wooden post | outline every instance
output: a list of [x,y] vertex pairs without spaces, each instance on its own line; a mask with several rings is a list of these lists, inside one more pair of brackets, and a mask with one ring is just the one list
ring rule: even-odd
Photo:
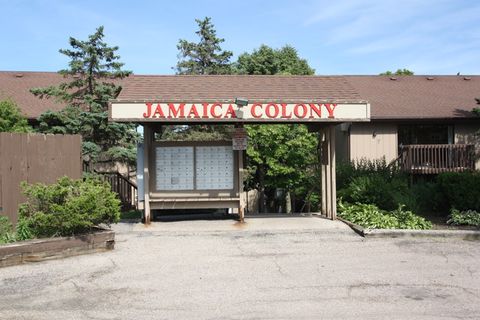
[[[238,207],[239,220],[242,224],[244,222],[245,200],[245,195],[243,191],[244,166],[243,161],[244,150],[239,150],[237,151],[238,167],[238,181],[239,203],[239,209]],[[243,128],[243,124],[240,124],[237,126]]]
[[335,221],[337,214],[337,207],[336,184],[336,144],[335,135],[336,131],[335,129],[335,125],[331,125],[329,129],[330,133],[329,147],[330,163],[330,189],[331,187],[330,194],[330,218]]
[[149,159],[152,146],[152,128],[148,124],[144,124],[144,179],[143,177],[144,183],[144,211],[145,225],[150,224],[151,220],[150,200],[149,193],[150,178],[149,177],[149,169],[150,163]]
[[335,145],[335,125],[331,125],[321,130],[321,146],[322,190],[322,206],[321,211],[324,216],[332,220],[336,219],[336,190]]
[[328,162],[328,158],[324,155],[329,151],[325,148],[326,138],[327,140],[326,131],[323,127],[320,133],[320,142],[319,140],[320,146],[320,151],[321,173],[321,214],[326,217],[327,215],[326,209],[327,207],[327,198],[326,189],[327,191],[326,182],[327,173],[326,169],[326,165]]

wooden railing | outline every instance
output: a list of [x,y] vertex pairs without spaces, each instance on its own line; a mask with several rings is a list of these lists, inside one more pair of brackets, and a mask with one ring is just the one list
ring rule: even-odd
[[118,172],[95,172],[102,176],[111,186],[112,191],[117,193],[121,201],[123,210],[127,210],[136,209],[137,203],[138,192],[136,184]]
[[106,181],[110,184],[111,190],[117,194],[121,202],[122,208],[124,210],[128,210],[137,209],[138,189],[136,184],[132,181],[118,172],[103,172],[95,170],[89,163],[85,162],[83,164],[83,172],[89,172],[94,173],[99,175]]
[[474,170],[474,146],[463,144],[433,144],[429,145],[405,145],[400,147],[399,161],[401,168],[406,172],[414,174],[436,174],[444,172],[457,172],[470,170]]

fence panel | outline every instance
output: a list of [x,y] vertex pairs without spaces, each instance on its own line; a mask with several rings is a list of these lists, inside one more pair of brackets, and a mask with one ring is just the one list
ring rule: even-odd
[[17,213],[19,204],[25,201],[25,198],[21,192],[20,184],[23,180],[29,183],[52,183],[62,176],[68,176],[75,179],[81,178],[82,172],[81,147],[81,135],[54,135],[32,134],[10,133],[0,133],[0,215],[8,216],[14,224],[18,218]]

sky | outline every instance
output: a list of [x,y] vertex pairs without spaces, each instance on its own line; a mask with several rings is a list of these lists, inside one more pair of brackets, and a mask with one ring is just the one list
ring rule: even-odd
[[251,51],[263,44],[276,48],[289,44],[296,48],[300,56],[306,59],[319,75],[375,74],[400,68],[407,68],[419,74],[480,74],[480,1],[476,0],[374,0],[329,0],[325,1],[279,0],[254,1],[250,0],[234,1],[222,0],[198,1],[178,0],[163,1],[121,0],[0,0],[0,10],[2,18],[0,22],[0,70],[27,71],[57,71],[66,67],[69,60],[57,51],[62,48],[68,48],[68,38],[86,39],[100,25],[105,26],[105,41],[112,46],[119,46],[118,52],[126,69],[138,74],[174,74],[178,51],[176,46],[180,38],[197,42],[195,19],[211,17],[219,37],[224,38],[223,49],[234,51],[233,61],[241,53]]

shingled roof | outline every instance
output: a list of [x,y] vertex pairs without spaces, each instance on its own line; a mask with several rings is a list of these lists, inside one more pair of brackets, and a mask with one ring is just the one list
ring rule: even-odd
[[471,112],[474,107],[480,107],[475,98],[480,98],[480,76],[347,76],[348,81],[359,92],[360,96],[370,102],[372,119],[393,119],[470,118],[476,116]]
[[151,101],[159,100],[164,102],[169,101],[231,101],[238,97],[243,97],[255,102],[296,101],[362,102],[360,95],[344,77],[336,76],[290,76],[212,75],[202,76],[194,75],[149,76],[138,75],[129,78],[118,97],[116,101],[141,101],[146,100]]
[[[371,103],[371,119],[409,119],[470,118],[474,116],[470,110],[479,106],[474,99],[480,97],[480,76],[307,76],[174,76],[134,75],[122,80],[123,90],[116,100],[125,101],[159,100],[164,101],[229,101],[236,97],[246,98],[252,101],[323,101],[354,102],[367,101]],[[36,118],[46,110],[59,110],[64,106],[52,99],[39,99],[29,92],[30,88],[57,84],[63,81],[62,75],[52,72],[0,72],[0,99],[12,98],[28,118]]]
[[7,71],[2,71],[0,74],[0,100],[8,99],[9,98],[16,102],[23,113],[30,119],[35,119],[47,110],[58,111],[62,109],[64,105],[55,101],[54,99],[40,99],[33,95],[29,90],[36,87],[46,87],[52,85],[56,85],[62,82],[63,78],[60,74],[53,72],[29,72]]

